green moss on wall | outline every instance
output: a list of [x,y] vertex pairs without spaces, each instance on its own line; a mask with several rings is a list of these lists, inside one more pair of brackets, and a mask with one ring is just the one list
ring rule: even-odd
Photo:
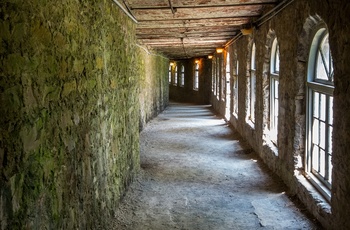
[[83,2],[71,0],[55,1],[29,0],[31,1],[5,0],[0,7],[0,112],[2,116],[0,120],[0,209],[1,228],[18,229],[24,228],[35,229],[85,229],[102,228],[108,225],[109,220],[123,193],[139,169],[139,123],[161,111],[167,105],[167,59],[159,56],[149,56],[136,46],[135,24],[122,13],[113,2],[108,0]]

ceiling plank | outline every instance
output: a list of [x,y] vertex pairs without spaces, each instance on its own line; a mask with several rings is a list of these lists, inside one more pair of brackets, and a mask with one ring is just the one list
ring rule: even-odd
[[143,29],[150,28],[148,29],[157,28],[162,28],[162,29],[166,28],[193,27],[201,27],[222,26],[240,26],[240,25],[248,23],[249,21],[250,20],[245,17],[242,17],[238,18],[225,18],[205,19],[201,19],[179,20],[168,20],[160,21],[162,20],[156,21],[146,21],[140,22],[137,26],[138,29]]
[[174,15],[169,9],[147,10],[149,11],[136,10],[132,10],[133,15],[136,17],[139,22],[146,21],[152,21],[168,19],[168,20],[181,19],[179,20],[194,19],[207,19],[220,18],[251,17],[255,17],[261,14],[261,6],[233,6],[229,7],[218,7],[212,8],[208,7],[202,8],[192,8],[178,9]]

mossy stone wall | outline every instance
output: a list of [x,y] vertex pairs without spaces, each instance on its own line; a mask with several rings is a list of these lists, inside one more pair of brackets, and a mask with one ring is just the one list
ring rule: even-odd
[[[147,116],[154,115],[167,105],[167,91],[162,84],[157,84],[155,88],[150,87],[145,90],[154,101],[141,101],[144,105],[140,107],[140,90],[145,81],[144,74],[146,62],[153,61],[154,65],[148,68],[167,71],[168,60],[164,58],[144,55],[145,51],[136,46],[135,25],[111,0],[92,1],[4,0],[0,6],[0,153],[0,229],[105,229],[113,216],[113,212],[125,190],[139,169],[139,128],[140,114]],[[168,75],[158,74],[148,77],[155,82],[165,82]],[[154,110],[157,103],[161,105]]]

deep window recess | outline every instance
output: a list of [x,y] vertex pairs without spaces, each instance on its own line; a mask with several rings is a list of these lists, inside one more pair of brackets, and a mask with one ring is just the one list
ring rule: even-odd
[[180,86],[183,87],[184,85],[184,77],[185,73],[183,72],[185,72],[184,67],[182,64],[181,69],[181,73],[180,82]]
[[194,90],[198,90],[199,84],[198,86],[199,76],[199,65],[197,62],[195,65],[195,71],[193,84],[193,88]]
[[174,81],[174,85],[178,85],[178,68],[179,67],[175,66],[175,72]]
[[306,152],[306,170],[307,174],[316,187],[318,187],[328,200],[330,198],[330,191],[332,183],[332,142],[333,120],[333,93],[334,89],[333,68],[333,61],[330,50],[328,39],[328,33],[326,29],[322,27],[315,35],[310,50],[308,66],[307,87],[307,126],[306,143],[307,147]]
[[256,54],[256,48],[255,43],[253,43],[251,53],[251,59],[250,78],[250,103],[249,118],[254,124],[255,122],[255,110],[256,92],[256,64],[255,60]]
[[271,141],[275,144],[277,144],[277,140],[278,120],[278,109],[279,101],[278,103],[279,97],[278,99],[279,79],[280,62],[279,55],[279,48],[278,43],[276,37],[273,42],[271,51],[270,72],[270,114],[269,112],[270,120],[269,129],[270,133],[270,137]]

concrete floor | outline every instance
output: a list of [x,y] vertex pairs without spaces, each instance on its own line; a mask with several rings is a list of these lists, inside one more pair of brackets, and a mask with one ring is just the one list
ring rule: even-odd
[[141,171],[137,180],[133,183],[116,211],[116,216],[113,229],[151,230],[166,229],[196,229],[201,230],[220,229],[322,229],[318,224],[308,217],[301,205],[297,205],[288,197],[286,188],[282,182],[271,173],[235,130],[227,126],[224,120],[212,113],[209,106],[172,103],[165,111],[149,123],[141,133]]

